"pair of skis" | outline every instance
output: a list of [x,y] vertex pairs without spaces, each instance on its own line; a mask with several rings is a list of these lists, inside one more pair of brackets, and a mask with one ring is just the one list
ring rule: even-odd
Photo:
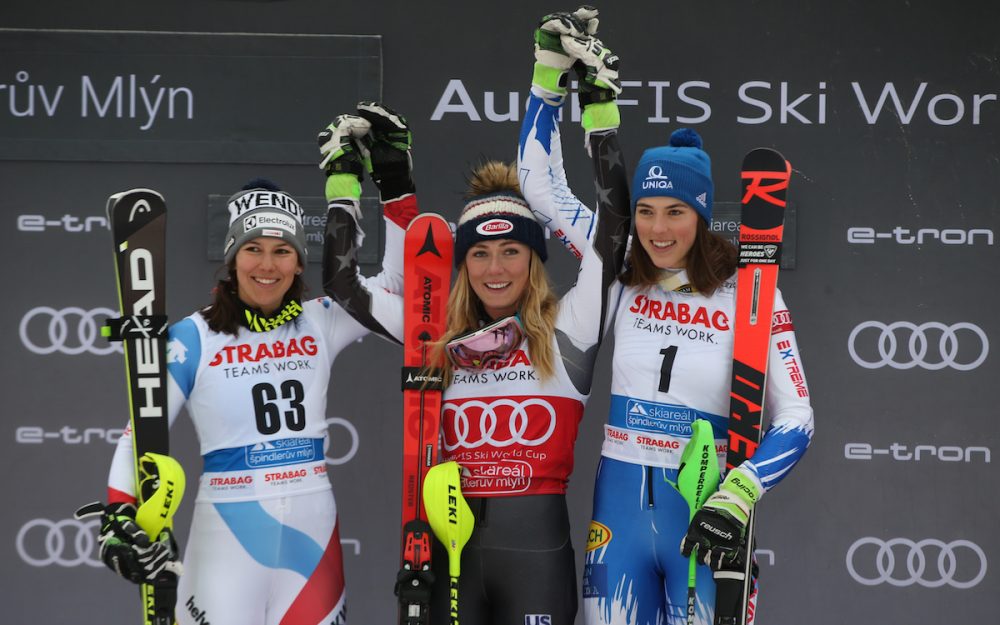
[[[743,160],[741,175],[742,181],[741,217],[734,331],[734,347],[726,470],[731,470],[753,456],[761,440],[764,399],[776,288],[780,264],[787,189],[791,171],[790,165],[779,152],[766,148],[758,148],[748,153]],[[715,571],[716,589],[715,625],[742,625],[753,620],[756,590],[752,573],[755,517],[752,509],[747,524],[743,551],[745,556],[738,560],[734,570]]]
[[[166,205],[160,193],[147,189],[135,189],[112,195],[108,200],[107,211],[114,244],[116,274],[121,317],[109,319],[102,333],[110,340],[123,342],[133,448],[137,505],[136,522],[153,541],[161,539],[162,532],[170,527],[184,490],[184,474],[178,462],[169,456],[167,397],[167,323],[165,297],[165,251]],[[153,582],[141,584],[143,619],[144,625],[173,625],[178,576],[172,571],[164,569]]]
[[416,216],[407,229],[404,246],[404,365],[401,373],[404,409],[401,567],[397,576],[395,591],[399,601],[399,625],[428,625],[434,577],[431,570],[432,530],[449,551],[451,620],[457,625],[457,583],[460,553],[472,530],[471,512],[461,495],[459,467],[454,463],[437,464],[444,363],[432,361],[444,353],[432,346],[445,332],[453,253],[453,240],[448,223],[437,214],[426,213]]

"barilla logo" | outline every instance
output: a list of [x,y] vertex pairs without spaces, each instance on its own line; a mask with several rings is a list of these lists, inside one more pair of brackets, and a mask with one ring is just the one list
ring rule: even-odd
[[514,224],[507,220],[495,218],[482,223],[476,227],[476,231],[480,234],[486,236],[495,236],[508,233],[514,231]]
[[605,525],[596,521],[591,520],[586,548],[587,552],[596,550],[608,544],[612,537],[612,531]]
[[304,212],[297,202],[288,195],[282,192],[277,192],[258,190],[240,196],[228,203],[228,210],[232,219],[249,211],[260,208],[273,208],[281,210],[292,215],[301,221]]
[[664,175],[661,165],[652,165],[649,169],[646,178],[642,184],[642,189],[652,189],[669,190],[673,189],[673,185],[668,176]]

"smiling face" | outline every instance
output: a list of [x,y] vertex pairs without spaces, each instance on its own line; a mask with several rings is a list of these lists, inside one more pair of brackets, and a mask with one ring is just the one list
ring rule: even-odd
[[665,197],[644,197],[637,201],[635,215],[635,235],[655,266],[661,269],[682,269],[686,267],[688,255],[695,241],[699,216],[697,212],[687,204],[675,198]]
[[239,298],[247,305],[258,309],[266,315],[270,316],[278,310],[296,275],[301,272],[298,255],[294,248],[282,239],[269,237],[258,237],[244,244],[238,251],[235,258],[235,266]]
[[529,245],[508,239],[491,241],[482,241],[471,246],[465,257],[465,263],[471,287],[482,303],[485,311],[492,319],[513,315],[517,310],[528,281],[532,253]]

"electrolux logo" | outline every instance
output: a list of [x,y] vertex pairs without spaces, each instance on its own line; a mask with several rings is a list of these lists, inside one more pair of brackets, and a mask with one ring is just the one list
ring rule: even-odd
[[847,231],[847,240],[849,244],[870,245],[883,241],[903,245],[921,245],[930,244],[971,246],[976,245],[985,245],[992,246],[994,242],[994,234],[992,230],[981,228],[968,230],[951,228],[947,229],[921,228],[915,230],[901,226],[896,226],[888,230],[880,231],[870,227],[850,227]]
[[33,214],[24,214],[17,217],[17,230],[23,232],[44,232],[52,230],[58,230],[71,233],[87,233],[100,230],[105,232],[109,227],[107,219],[102,216],[96,216],[78,217],[67,214],[57,219],[49,219],[41,215]]
[[844,458],[850,460],[871,461],[883,458],[906,462],[927,462],[934,461],[960,463],[991,463],[991,450],[984,446],[970,446],[966,447],[941,445],[942,446],[919,444],[910,446],[895,442],[885,447],[876,447],[869,443],[852,442],[844,444]]

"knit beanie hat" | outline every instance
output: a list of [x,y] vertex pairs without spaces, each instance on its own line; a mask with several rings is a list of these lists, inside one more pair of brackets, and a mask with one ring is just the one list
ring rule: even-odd
[[547,251],[542,227],[535,218],[526,200],[516,193],[508,191],[502,191],[479,196],[474,198],[465,205],[458,221],[454,254],[455,266],[459,267],[464,260],[470,247],[480,241],[489,240],[511,239],[526,244],[536,252],[544,263],[547,258]]
[[693,129],[682,128],[672,132],[668,145],[647,149],[643,154],[635,170],[632,189],[632,208],[634,212],[637,201],[644,197],[666,196],[678,199],[689,205],[707,222],[711,222],[714,186],[712,181],[710,156],[702,150],[703,140]]
[[307,251],[305,234],[302,222],[303,210],[297,202],[272,182],[265,179],[255,179],[244,185],[243,189],[229,198],[227,205],[230,216],[230,225],[224,249],[224,257],[226,264],[230,263],[241,246],[247,242],[258,237],[272,237],[284,239],[297,251],[300,263],[305,264]]

